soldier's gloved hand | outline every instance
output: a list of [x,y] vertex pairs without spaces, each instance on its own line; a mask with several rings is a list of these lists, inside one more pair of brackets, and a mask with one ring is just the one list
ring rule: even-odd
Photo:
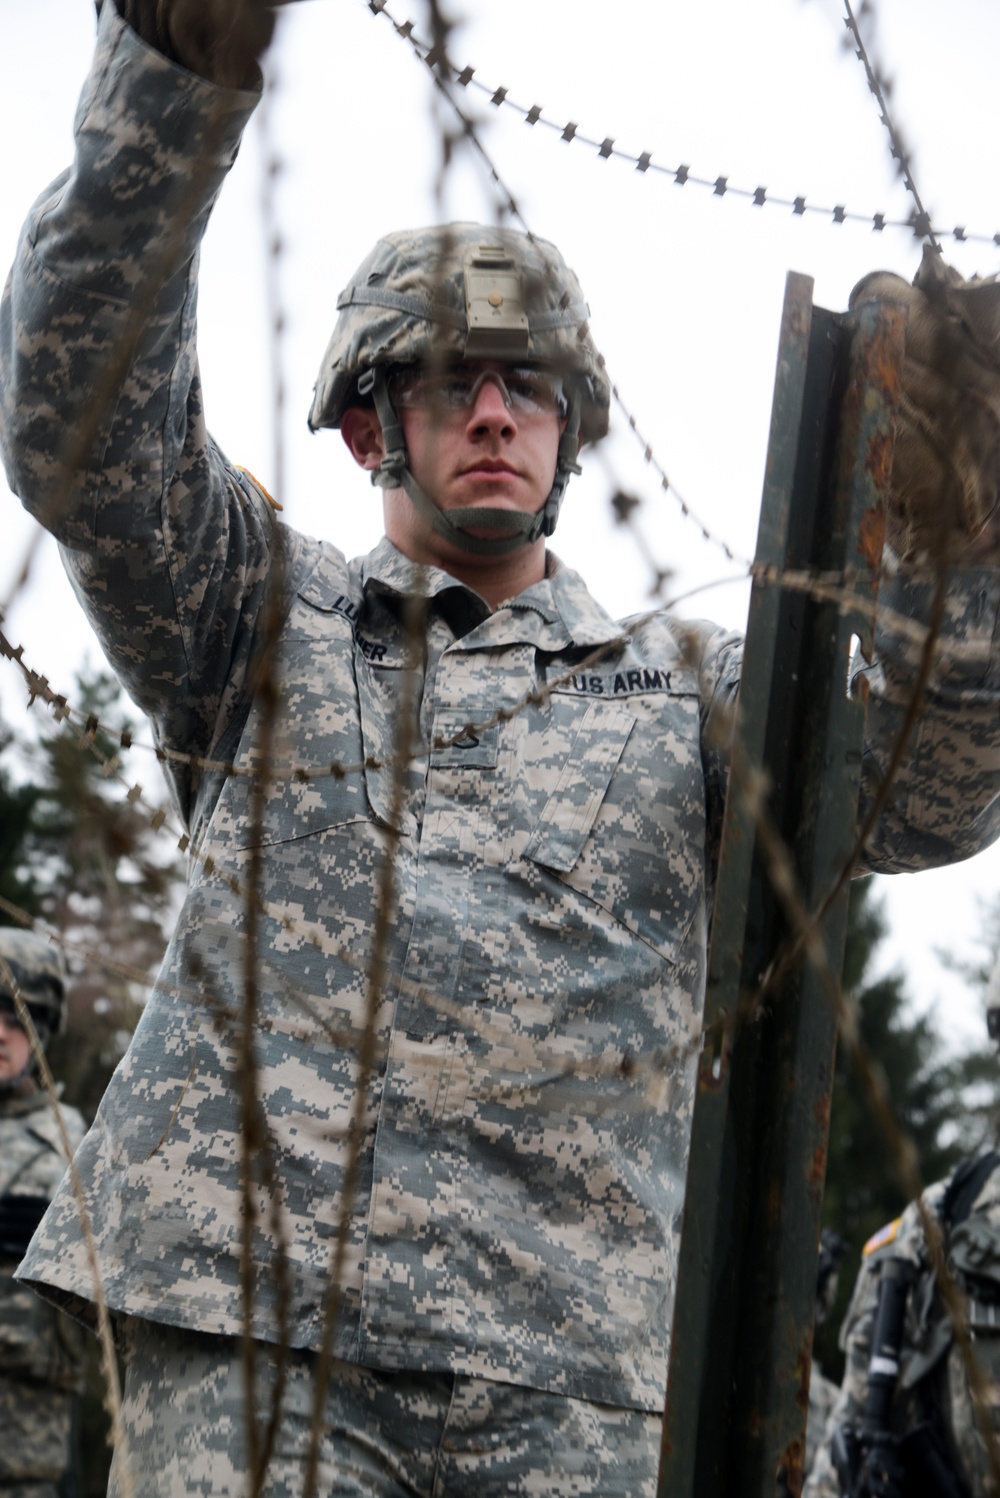
[[875,272],[861,279],[850,295],[851,308],[873,298],[905,302],[908,311],[900,411],[894,452],[888,538],[898,555],[909,560],[1000,561],[1000,285],[994,277],[966,280],[928,246],[912,286],[892,272]]
[[258,60],[271,41],[275,20],[274,6],[261,0],[116,0],[120,14],[143,39],[173,61],[204,78],[225,88],[241,88],[255,85],[259,77]]

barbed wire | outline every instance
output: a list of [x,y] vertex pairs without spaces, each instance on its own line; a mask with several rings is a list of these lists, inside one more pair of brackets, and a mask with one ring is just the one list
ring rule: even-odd
[[[628,1075],[653,1077],[663,1075],[698,1051],[707,1039],[703,1025],[685,1045],[678,1045],[672,1052],[660,1053],[637,1064],[623,1059],[613,1066],[575,1062],[565,1067],[566,1075],[606,1075],[628,1064]],[[786,847],[780,840],[767,842],[765,800],[754,787],[756,797],[755,820],[766,853],[770,879],[787,904],[794,902],[795,881]],[[857,1048],[855,1016],[853,1031],[852,1051],[856,1066],[860,1067],[874,1106],[883,1111],[890,1105],[879,1068],[871,1058],[864,1058]],[[796,908],[796,929],[802,938],[808,961],[816,962],[822,950],[818,924],[800,907]],[[898,1137],[894,1150],[911,1190],[918,1190],[919,1182],[912,1174],[916,1167],[911,1145],[898,1131],[898,1124],[892,1123]],[[983,1374],[976,1361],[971,1342],[961,1335],[962,1305],[957,1301],[956,1337],[964,1354],[969,1356],[968,1375],[972,1388],[983,1387]],[[733,1016],[727,1027],[730,1039],[759,1012],[760,990],[739,1014]],[[841,1016],[841,1029],[850,1036],[853,1027]],[[532,1047],[532,1059],[536,1068],[543,1059]],[[468,1018],[457,1004],[455,1010],[466,1023]],[[339,1285],[339,1274],[334,1274],[330,1285]],[[835,981],[828,972],[823,981]],[[403,756],[398,756],[397,763],[403,763]],[[883,1117],[883,1127],[890,1128]]]
[[[942,1228],[923,1200],[923,1184],[915,1141],[896,1113],[885,1069],[861,1040],[859,1005],[844,992],[840,975],[831,968],[823,935],[823,921],[829,897],[811,912],[802,898],[791,851],[767,811],[768,780],[762,770],[742,763],[740,754],[734,751],[730,768],[753,815],[757,848],[761,851],[770,884],[786,914],[792,934],[787,950],[805,958],[818,977],[836,1018],[838,1035],[845,1046],[871,1112],[879,1126],[906,1199],[916,1203],[934,1271],[972,1395],[977,1425],[985,1445],[994,1483],[1000,1491],[1000,1438],[990,1417],[993,1387],[985,1364],[978,1356],[969,1326],[964,1292],[945,1254]],[[758,1016],[766,992],[780,1000],[781,990],[765,981],[740,1005],[739,1023],[747,1024]],[[788,976],[792,963],[784,963],[784,976]]]
[[[92,745],[98,733],[125,751],[136,750],[150,754],[162,766],[176,766],[253,782],[262,772],[259,760],[241,764],[134,738],[133,729],[108,722],[90,709],[77,707],[26,662],[24,645],[13,647],[0,626],[0,655],[18,668],[27,689],[29,706],[38,700],[49,706],[56,722],[64,721]],[[701,589],[718,587],[721,582],[753,582],[805,595],[818,602],[835,602],[843,615],[867,608],[869,600],[858,586],[862,578],[855,568],[831,572],[822,568],[782,569],[772,564],[752,563],[744,577],[713,580],[628,619],[629,631],[642,627]],[[596,647],[573,666],[526,693],[512,705],[498,708],[486,717],[472,717],[450,735],[434,734],[415,743],[410,759],[458,746],[469,733],[480,735],[517,717],[523,710],[544,706],[556,692],[572,686],[574,676],[598,666],[623,646],[628,636],[625,632]],[[306,784],[328,778],[338,780],[396,767],[395,756],[368,754],[358,761],[268,763],[265,773],[269,779]],[[880,617],[904,642],[924,650],[934,627],[880,604]],[[959,664],[976,649],[960,640],[941,641],[934,636],[935,664]],[[144,802],[148,793],[143,784],[118,776],[128,802]],[[160,831],[167,819],[167,811],[158,803],[150,811],[150,829]],[[192,846],[188,832],[175,830],[178,852],[190,855]],[[933,570],[913,568],[904,573],[908,581],[936,576]],[[115,773],[118,764],[113,760],[104,765],[105,774]]]
[[[798,895],[794,871],[789,864],[789,849],[780,841],[769,841],[766,820],[766,799],[759,784],[749,775],[741,790],[756,808],[755,817],[773,885],[786,901],[801,939],[806,958],[813,963],[826,962],[817,938],[816,914],[795,903]],[[379,971],[384,955],[384,938],[377,938],[373,946],[371,968],[366,972],[368,1008],[360,1035],[353,1031],[348,1039],[361,1055],[362,1075],[369,1076],[376,1057],[371,1048],[374,1043],[374,1004],[385,987],[385,974]],[[320,774],[337,775],[377,768],[391,768],[393,772],[392,794],[394,798],[402,794],[404,767],[413,763],[415,753],[426,752],[427,745],[415,750],[413,745],[405,742],[394,747],[390,755],[378,759],[370,757],[353,767],[334,766],[313,768],[306,766],[292,767],[287,773],[295,779]],[[266,745],[260,761],[251,766],[215,765],[196,756],[174,754],[154,748],[157,757],[163,760],[171,759],[220,769],[226,774],[243,774],[249,776],[255,791],[256,808],[254,815],[259,825],[268,784],[283,773],[281,767],[273,763],[270,751]],[[33,703],[46,702],[60,721],[80,735],[81,748],[89,735],[89,748],[93,753],[96,733],[104,729],[93,714],[89,715],[82,726],[74,720],[75,711],[65,697],[53,692],[44,678],[35,678],[29,673],[29,692]],[[245,901],[248,912],[265,909],[258,873],[242,881],[224,871],[209,857],[202,859],[198,849],[192,847],[185,832],[178,841],[178,847],[200,861],[207,873],[218,872],[228,883],[231,890]],[[661,1052],[640,1062],[637,1074],[661,1074],[692,1054],[707,1039],[704,1025],[674,1050]],[[802,588],[823,597],[823,589],[849,607],[848,574],[822,574],[805,572],[798,575]],[[251,1119],[260,1102],[258,1081],[252,1065],[252,1047],[247,1069],[243,1106],[246,1150],[267,1147],[252,1131]],[[255,1017],[251,1001],[259,952],[259,937],[252,937],[248,943],[247,979],[243,1020],[248,1037]],[[619,1058],[612,1065],[602,1058],[588,1057],[571,1063],[569,1069],[573,1074],[602,1075],[625,1066],[626,1060]],[[391,899],[394,858],[390,850],[385,860],[378,898],[383,909],[388,909]],[[545,700],[543,695],[529,694],[515,710],[501,710],[488,721],[501,723],[533,703]],[[329,1285],[332,1306],[339,1291],[340,1272],[339,1239],[338,1235],[338,1257],[334,1262]],[[758,569],[756,575],[759,580],[780,582],[791,587],[794,574],[777,574],[773,578],[767,569]],[[732,1028],[756,1016],[759,1010],[759,995],[743,1014],[731,1018]],[[830,973],[827,965],[823,982],[830,985],[831,1002],[836,1004],[839,979]],[[161,807],[149,810],[154,831],[165,826],[166,816]],[[128,799],[134,804],[141,803],[144,797],[141,785],[127,786]],[[254,1478],[266,1463],[267,1449],[266,1444],[252,1463]],[[454,740],[433,739],[429,747],[446,747],[449,742],[458,742],[468,730],[468,724],[456,734]],[[356,1095],[356,1124],[360,1122],[365,1088],[359,1084]],[[349,1196],[340,1218],[338,1234],[346,1233],[349,1214]],[[912,1165],[912,1157],[907,1157],[906,1146],[897,1144],[897,1151],[903,1166]],[[26,672],[22,658],[23,650],[4,650]],[[457,1002],[453,1008],[464,1024],[470,1025],[470,1016]],[[471,1016],[471,1025],[482,1023],[489,1034],[490,1016]],[[401,707],[395,724],[397,732],[402,735],[406,719]],[[324,1316],[324,1335],[335,1319],[334,1309]],[[131,736],[122,732],[119,745],[124,749],[132,746]],[[281,921],[285,930],[299,930],[287,915]],[[532,1044],[529,1053],[537,1066],[539,1059],[539,1048]],[[671,488],[665,472],[653,463],[661,475],[664,489]],[[203,1003],[210,1003],[211,995],[199,989],[199,997]],[[884,1117],[882,1121],[886,1135],[890,1138],[892,1126]],[[635,423],[630,418],[630,425],[640,441],[644,441]],[[741,560],[721,542],[730,560]],[[744,561],[748,576],[754,576],[753,564]],[[920,625],[921,640],[927,641],[929,631]],[[310,1448],[311,1454],[318,1449],[318,1436],[315,1436]],[[245,1266],[249,1264],[249,1246],[245,1239]],[[703,526],[703,536],[708,542],[714,538]],[[664,573],[658,580],[657,590],[666,582]],[[878,1101],[876,1086],[873,1092],[873,1108]],[[508,194],[511,207],[516,211],[515,199]],[[357,1141],[361,1132],[359,1125],[354,1132]],[[248,1420],[252,1414],[252,1403],[248,1403]],[[653,461],[652,450],[647,448],[650,455],[645,461]],[[548,683],[544,690],[551,694],[552,686]],[[376,10],[376,4],[369,0],[370,9]],[[620,399],[615,386],[615,399]],[[415,628],[412,639],[418,638]],[[281,332],[276,323],[276,334]],[[251,1361],[251,1388],[253,1378]],[[909,1178],[912,1186],[915,1177]],[[275,1199],[279,1195],[275,1187]]]
[[[200,862],[205,874],[222,876],[233,894],[252,904],[262,913],[281,921],[283,929],[308,941],[316,939],[304,924],[295,922],[264,901],[249,880],[241,881],[226,873],[211,856],[202,856],[189,844],[188,854]],[[707,1035],[704,1029],[694,1032],[687,1044],[672,1051],[661,1051],[644,1063],[633,1063],[633,1075],[653,1074],[685,1060],[701,1047]],[[473,1014],[471,1021],[463,1005],[435,995],[434,1002],[455,1021],[461,1020],[485,1040],[497,1039],[488,1015]],[[150,976],[108,958],[107,954],[79,948],[78,944],[61,941],[65,950],[76,952],[109,971],[119,972],[146,984]],[[515,1058],[518,1072],[529,1056],[536,1067],[564,1060],[555,1051],[549,1057],[533,1038]],[[76,735],[80,750],[93,754],[106,772],[115,775],[125,787],[128,783],[102,753],[93,736]],[[733,1026],[753,1017],[764,999],[772,996],[776,986],[773,980],[762,984],[752,995],[748,1012],[732,1018]],[[315,943],[325,955],[332,955],[360,973],[364,972],[363,962],[340,945]],[[575,1060],[565,1074],[604,1075],[618,1071],[620,1063],[588,1065],[585,1061]],[[750,803],[756,824],[766,815],[760,795],[761,780],[748,778]],[[771,876],[787,885],[790,854],[786,849],[781,857],[771,854]],[[352,1048],[360,1042],[358,1032],[323,1026],[329,1037]],[[32,927],[32,917],[9,901],[0,899],[0,908],[20,923]],[[378,762],[397,773],[413,758],[404,751]],[[205,1001],[202,987],[187,990],[173,983],[170,991],[192,1002]],[[816,942],[824,906],[808,919],[807,945]],[[420,986],[399,981],[400,991],[411,997],[426,998]],[[141,806],[140,787],[130,786],[127,795],[134,806]],[[299,994],[310,1020],[316,1020],[315,1008]],[[61,699],[57,699],[62,718],[68,727],[73,726]],[[520,705],[496,720],[510,720],[520,709]],[[157,828],[162,827],[161,808],[156,810]],[[486,726],[478,720],[471,726],[482,732]],[[528,703],[547,694],[529,694]],[[223,1015],[230,1020],[240,1017],[225,1010]],[[459,739],[469,731],[468,725],[457,734]],[[891,787],[892,777],[886,776],[885,788]],[[797,960],[799,951],[791,952],[791,961]],[[583,667],[587,670],[592,662],[589,658]],[[854,853],[850,854],[848,864],[854,863]]]
[[[512,720],[528,707],[541,705],[561,686],[565,686],[576,672],[590,669],[623,645],[623,636],[594,651],[565,674],[529,693],[511,707],[499,710],[488,719],[472,719],[449,738],[436,737],[403,756],[391,755],[359,762],[355,769],[391,769],[395,776],[412,761],[415,753],[426,755],[429,748],[444,748],[462,741],[470,732],[480,735],[493,726]],[[177,840],[179,849],[199,864],[206,875],[221,877],[235,896],[250,901],[262,913],[280,921],[284,930],[316,945],[321,952],[361,971],[359,961],[345,948],[316,940],[315,934],[254,893],[252,881],[243,881],[220,865],[212,854],[202,854],[182,831]],[[162,806],[144,806],[143,786],[128,781],[121,773],[115,756],[108,760],[96,743],[96,724],[91,714],[84,730],[77,729],[67,700],[35,681],[31,684],[38,700],[49,700],[58,719],[74,730],[79,747],[96,755],[105,774],[113,775],[120,783],[131,806],[145,810],[154,832],[163,827],[166,819]],[[855,863],[857,854],[878,809],[891,787],[932,661],[940,621],[937,614],[929,626],[917,626],[910,620],[912,641],[921,647],[922,661],[908,708],[878,797],[855,848],[845,861],[840,880]],[[854,611],[868,602],[862,594],[845,593],[842,587],[823,584],[822,575],[806,572],[798,576],[763,567],[756,569],[758,577],[765,582],[779,579],[822,601],[835,601],[841,612]],[[269,781],[277,772],[266,763],[249,768],[257,783]],[[773,972],[771,980],[757,994],[757,1004],[766,999],[776,985]],[[335,1037],[340,1043],[355,1044],[356,1034],[341,1031]],[[793,950],[777,970],[783,973],[798,954]],[[301,996],[308,1018],[316,1019],[314,1006]],[[307,769],[297,766],[295,779],[309,778]],[[829,894],[815,917],[820,921],[829,902]],[[462,1006],[454,1005],[454,1018],[462,1017]],[[187,997],[197,1002],[199,990],[192,990]],[[654,618],[655,611],[641,617],[637,622]],[[31,675],[20,656],[17,664]],[[840,881],[835,879],[830,893],[835,892]],[[422,996],[415,986],[412,994]],[[129,736],[122,732],[123,743]]]
[[[933,226],[920,204],[915,214],[899,219],[884,211],[864,212],[848,209],[845,204],[823,205],[812,202],[807,194],[780,194],[759,183],[753,187],[733,183],[729,174],[700,175],[684,162],[669,166],[661,164],[652,151],[629,152],[616,145],[616,136],[609,133],[601,137],[583,133],[573,119],[564,122],[551,119],[540,104],[527,106],[514,100],[507,86],[481,82],[474,66],[457,67],[438,46],[419,38],[414,21],[397,21],[389,11],[389,0],[363,0],[370,12],[387,18],[400,36],[408,40],[430,66],[441,69],[460,87],[477,91],[498,109],[511,109],[530,127],[541,125],[567,143],[591,149],[597,161],[619,160],[633,167],[639,176],[668,179],[676,185],[709,190],[714,197],[740,200],[756,207],[773,207],[789,210],[794,217],[820,216],[833,226],[852,223],[869,227],[872,231],[905,230],[918,239],[950,238],[957,242],[982,243],[1000,247],[1000,230],[990,233],[968,229],[964,224],[948,228]],[[884,110],[884,101],[876,94]]]
[[[458,102],[449,84],[449,73],[454,73],[443,46],[421,47],[410,23],[398,23],[388,9],[388,0],[363,0],[369,9],[389,23],[398,37],[409,46],[413,54],[427,69],[437,92],[445,98],[461,124],[461,137],[479,159],[489,179],[499,194],[503,211],[515,219],[547,265],[548,259],[543,246],[533,232],[514,194],[502,176],[471,118]],[[614,399],[625,418],[630,431],[643,451],[643,460],[658,474],[661,490],[672,495],[686,520],[697,526],[704,541],[719,549],[728,560],[739,561],[738,557],[725,538],[715,531],[692,507],[671,482],[666,469],[643,434],[637,419],[625,402],[617,384],[612,378],[610,382]],[[645,541],[634,525],[634,505],[622,504],[616,513],[619,522],[631,528],[641,552],[645,555]],[[577,336],[589,343],[600,367],[608,374],[607,361],[594,342],[589,324],[584,322]],[[653,579],[653,591],[658,594],[669,572],[649,556],[645,556]]]
[[[853,37],[857,56],[864,67],[869,89],[878,105],[881,121],[889,136],[891,154],[906,188],[914,201],[913,231],[916,238],[928,238],[935,249],[940,251],[941,247],[937,233],[933,227],[915,183],[908,151],[889,111],[887,98],[888,92],[878,70],[873,65],[849,0],[843,0],[846,13],[845,25]],[[995,243],[1000,244],[1000,234],[993,237]]]

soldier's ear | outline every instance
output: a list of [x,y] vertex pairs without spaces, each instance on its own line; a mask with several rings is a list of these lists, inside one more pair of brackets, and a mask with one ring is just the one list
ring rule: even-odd
[[356,462],[368,472],[377,469],[385,455],[385,449],[380,422],[374,409],[368,407],[352,406],[344,412],[341,422],[341,434]]

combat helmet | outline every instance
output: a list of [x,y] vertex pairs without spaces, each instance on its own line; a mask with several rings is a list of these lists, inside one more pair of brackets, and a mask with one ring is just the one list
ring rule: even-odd
[[[373,402],[382,427],[386,455],[371,480],[382,488],[402,487],[428,524],[466,551],[499,555],[552,534],[568,478],[579,471],[576,461],[580,443],[599,440],[607,431],[611,388],[588,330],[589,311],[577,279],[553,244],[513,229],[454,222],[450,225],[392,232],[378,242],[338,297],[338,318],[317,378],[309,420],[310,428],[339,427],[348,406]],[[392,403],[388,381],[399,368],[444,366],[465,359],[503,360],[543,368],[560,376],[568,405],[553,486],[538,516],[498,509],[440,510],[411,474],[402,429]],[[472,537],[463,527],[471,524],[497,533],[489,537]]]
[[0,956],[10,973],[0,964],[0,1003],[7,1007],[15,1007],[9,980],[11,974],[26,1004],[43,1044],[52,1036],[65,1028],[66,1014],[65,968],[59,948],[42,936],[30,931],[0,927]]

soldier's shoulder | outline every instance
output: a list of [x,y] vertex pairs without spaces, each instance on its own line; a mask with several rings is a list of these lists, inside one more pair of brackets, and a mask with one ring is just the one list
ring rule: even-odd
[[867,1239],[862,1249],[862,1260],[867,1261],[894,1245],[899,1235],[903,1219],[901,1214],[885,1224]]
[[948,1182],[945,1180],[934,1184],[923,1192],[919,1202],[911,1202],[901,1214],[883,1225],[871,1235],[862,1248],[862,1265],[877,1269],[885,1258],[908,1258],[918,1263],[922,1258],[925,1244],[924,1211],[940,1219],[941,1205]]
[[862,1262],[866,1263],[890,1256],[920,1258],[925,1239],[925,1214],[934,1218],[946,1229],[971,1214],[992,1217],[1000,1226],[1000,1155],[991,1152],[973,1156],[960,1162],[949,1175],[926,1188],[918,1201],[910,1203],[902,1214],[883,1225],[867,1240],[862,1250]]
[[627,616],[618,622],[623,633],[628,634],[639,649],[655,644],[662,655],[665,646],[676,664],[686,666],[696,673],[717,673],[730,658],[738,662],[744,637],[739,633],[705,619],[682,619],[666,609]]
[[331,606],[331,600],[360,594],[360,587],[344,554],[328,541],[318,539],[281,523],[279,527],[283,549],[283,590],[289,601],[296,597],[322,610]]
[[59,1103],[59,1120],[57,1120],[54,1109],[48,1098],[43,1097],[36,1109],[25,1117],[25,1122],[36,1139],[47,1145],[62,1158],[66,1159],[66,1145],[63,1137],[68,1141],[70,1154],[74,1153],[87,1131],[87,1126],[80,1112],[70,1105]]

